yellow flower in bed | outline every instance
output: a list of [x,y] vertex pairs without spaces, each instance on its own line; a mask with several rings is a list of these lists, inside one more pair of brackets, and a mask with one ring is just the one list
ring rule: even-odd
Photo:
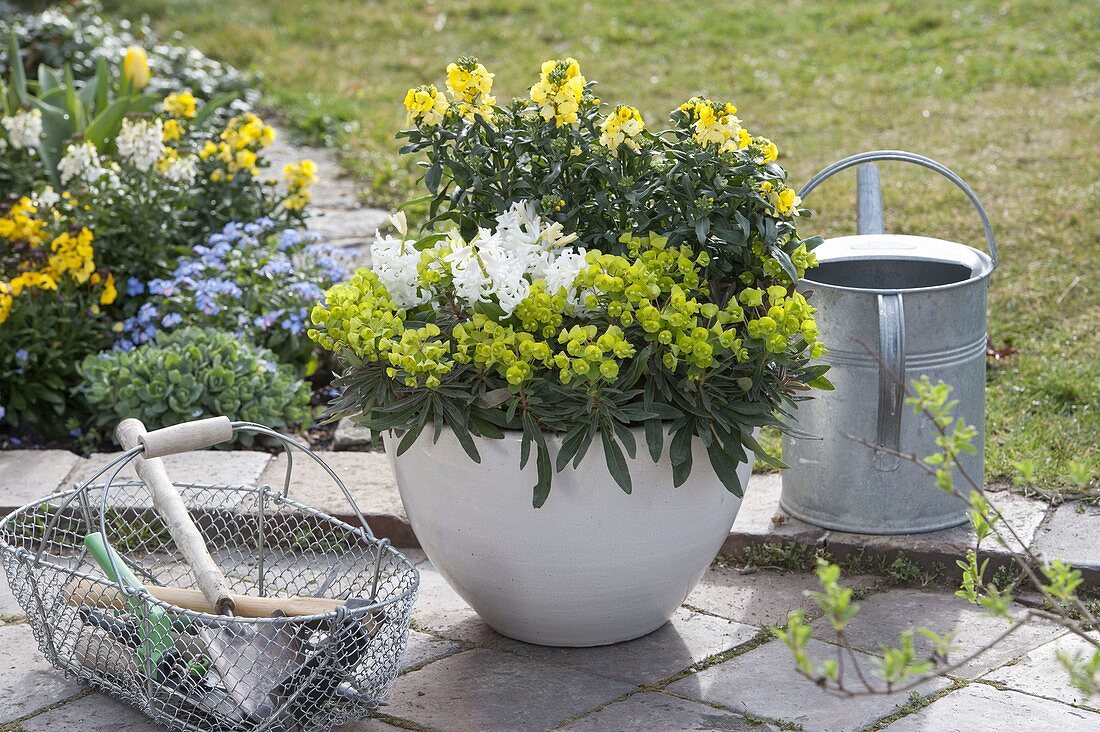
[[13,241],[25,241],[32,247],[38,247],[43,241],[41,232],[46,222],[35,218],[36,207],[29,198],[24,196],[16,202],[6,216],[0,218],[0,236]]
[[586,79],[580,72],[579,64],[575,59],[567,58],[562,60],[548,60],[542,65],[540,81],[531,88],[530,97],[539,107],[539,113],[546,122],[553,120],[558,127],[575,123],[584,97]]
[[123,80],[134,90],[141,90],[147,85],[151,77],[147,54],[142,47],[134,45],[127,48],[124,55],[122,69]]
[[168,95],[164,100],[165,111],[173,117],[188,119],[195,118],[197,107],[196,98],[188,91],[184,91]]
[[116,282],[114,276],[109,274],[105,280],[103,292],[101,293],[99,302],[103,305],[109,305],[115,302],[117,298],[117,294]]
[[285,166],[283,172],[284,178],[287,184],[288,196],[284,204],[288,210],[301,210],[309,203],[312,197],[310,187],[319,181],[317,174],[317,165],[311,160],[305,159],[297,163],[290,163]]
[[176,119],[168,119],[163,124],[162,140],[165,142],[171,142],[181,139],[184,129],[182,123]]
[[87,282],[95,270],[94,253],[92,246],[92,232],[84,227],[75,237],[67,232],[60,234],[51,243],[51,249],[53,253],[48,260],[48,266],[50,273],[57,277],[67,273],[76,281],[81,284]]

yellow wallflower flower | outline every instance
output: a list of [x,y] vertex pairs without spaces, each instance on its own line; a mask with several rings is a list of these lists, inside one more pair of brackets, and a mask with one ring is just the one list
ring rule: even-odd
[[40,245],[43,239],[41,233],[46,222],[36,219],[37,208],[29,197],[23,196],[11,208],[6,217],[0,217],[0,236],[14,242],[19,241],[27,242],[32,248]]
[[409,89],[404,100],[404,105],[407,111],[407,124],[429,127],[437,126],[443,119],[448,110],[449,106],[446,96],[440,92],[434,85],[429,84]]
[[309,203],[312,197],[310,186],[318,182],[317,167],[313,160],[305,159],[297,163],[291,163],[284,166],[283,175],[287,183],[288,197],[284,203],[285,207],[290,210],[301,210]]
[[579,109],[584,96],[585,78],[580,72],[579,64],[575,59],[567,58],[562,60],[549,60],[543,63],[541,71],[540,81],[531,88],[530,98],[538,105],[540,114],[545,121],[553,120],[558,127],[577,122]]
[[162,141],[169,142],[179,140],[183,132],[183,126],[178,119],[166,119],[163,124]]
[[455,100],[459,116],[469,119],[480,116],[486,119],[491,118],[496,99],[491,94],[494,76],[475,57],[465,56],[447,66],[447,89]]
[[234,163],[238,170],[250,172],[253,176],[258,172],[256,167],[257,157],[256,153],[249,150],[240,150],[235,154]]
[[115,279],[113,275],[109,274],[106,279],[103,290],[100,296],[99,302],[103,305],[109,305],[115,302],[117,298],[117,291]]
[[616,153],[620,145],[625,145],[636,152],[639,148],[635,139],[644,129],[644,122],[637,108],[625,105],[619,105],[614,111],[605,118],[601,125],[600,143]]
[[778,157],[778,148],[769,138],[759,136],[752,139],[752,144],[756,147],[760,149],[762,156],[762,162],[766,164],[776,161]]
[[680,111],[686,113],[690,122],[694,140],[702,146],[715,145],[723,152],[745,148],[752,138],[741,128],[740,121],[735,115],[737,110],[733,104],[711,100],[701,97],[694,97],[680,107]]
[[195,97],[188,91],[184,91],[176,93],[170,94],[164,99],[165,111],[174,117],[189,119],[195,118],[197,106]]

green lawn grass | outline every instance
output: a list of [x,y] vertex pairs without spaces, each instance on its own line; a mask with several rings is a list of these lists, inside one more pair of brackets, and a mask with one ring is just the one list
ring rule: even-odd
[[[1064,488],[1070,460],[1084,462],[1094,480],[1100,473],[1100,266],[1100,181],[1100,4],[1070,0],[873,2],[617,0],[579,2],[496,0],[414,2],[407,0],[116,0],[115,14],[149,14],[159,31],[183,31],[203,52],[263,73],[268,101],[301,130],[343,146],[348,170],[361,182],[365,201],[389,206],[408,195],[414,178],[408,162],[398,160],[393,134],[403,122],[402,96],[409,86],[431,81],[442,86],[444,65],[462,54],[476,54],[497,76],[497,97],[525,94],[544,59],[573,55],[607,102],[638,105],[651,126],[658,126],[671,108],[696,93],[733,100],[748,129],[775,139],[795,185],[842,155],[873,148],[902,148],[924,153],[953,167],[976,188],[992,215],[1004,258],[990,292],[990,331],[997,346],[1011,344],[1019,352],[989,371],[987,471],[991,479],[1018,475],[1014,462],[1031,460],[1037,485]],[[979,221],[960,192],[928,172],[888,164],[883,170],[888,230],[954,239],[981,246]],[[806,232],[842,235],[854,231],[854,172],[816,192],[808,203],[819,213]]]

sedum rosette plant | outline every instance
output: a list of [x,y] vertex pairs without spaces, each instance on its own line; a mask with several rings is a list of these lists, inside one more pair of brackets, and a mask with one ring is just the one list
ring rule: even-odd
[[[87,356],[79,365],[78,391],[87,401],[95,416],[94,426],[105,434],[125,417],[137,417],[152,429],[210,416],[227,415],[232,418],[268,425],[275,429],[292,430],[310,422],[310,391],[308,385],[296,376],[294,368],[279,363],[272,352],[231,334],[208,328],[190,327],[159,335],[151,341],[130,351],[105,351]],[[241,443],[251,444],[251,436],[240,436]]]
[[[810,305],[794,286],[806,268],[817,265],[812,250],[820,240],[799,238],[795,223],[806,214],[778,164],[775,144],[745,131],[730,104],[695,97],[672,113],[670,129],[652,133],[634,107],[601,105],[573,59],[546,62],[529,98],[500,108],[491,95],[493,77],[476,59],[464,58],[449,67],[446,93],[429,84],[410,90],[405,100],[410,126],[404,153],[423,154],[431,216],[421,237],[410,233],[401,214],[393,222],[397,233],[378,237],[371,249],[371,265],[331,290],[313,312],[312,339],[337,354],[346,368],[331,414],[353,416],[374,430],[404,431],[397,452],[407,450],[427,429],[436,440],[444,427],[451,429],[472,460],[480,461],[475,437],[502,438],[505,429],[522,431],[522,464],[534,454],[537,467],[534,506],[544,504],[555,472],[579,463],[594,440],[601,441],[610,472],[624,492],[632,489],[625,456],[646,448],[655,462],[668,452],[677,486],[690,476],[693,439],[702,440],[714,468],[729,490],[741,495],[735,468],[752,449],[762,461],[774,462],[753,439],[756,427],[782,425],[791,405],[813,387],[829,388],[824,366],[810,364],[823,353]],[[638,447],[635,428],[644,428],[644,446]],[[551,452],[548,435],[561,439]]]

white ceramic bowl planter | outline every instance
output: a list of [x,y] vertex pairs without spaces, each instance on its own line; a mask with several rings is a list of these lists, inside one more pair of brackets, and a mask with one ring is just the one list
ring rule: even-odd
[[[510,433],[502,440],[475,438],[482,463],[475,464],[447,429],[433,445],[429,429],[404,455],[396,456],[397,440],[387,434],[386,445],[410,522],[428,557],[451,586],[499,633],[530,643],[560,646],[595,646],[637,638],[662,626],[695,586],[727,537],[742,500],[723,488],[699,439],[693,443],[693,470],[684,486],[674,487],[668,454],[654,464],[645,448],[644,430],[636,429],[637,458],[627,458],[633,485],[632,495],[625,494],[608,474],[600,441],[595,439],[579,467],[556,473],[548,500],[539,510],[532,507],[531,489],[535,482],[534,456],[522,472],[519,468],[521,433]],[[747,484],[752,467],[751,461],[737,467],[742,486]],[[561,439],[548,436],[552,460]]]

